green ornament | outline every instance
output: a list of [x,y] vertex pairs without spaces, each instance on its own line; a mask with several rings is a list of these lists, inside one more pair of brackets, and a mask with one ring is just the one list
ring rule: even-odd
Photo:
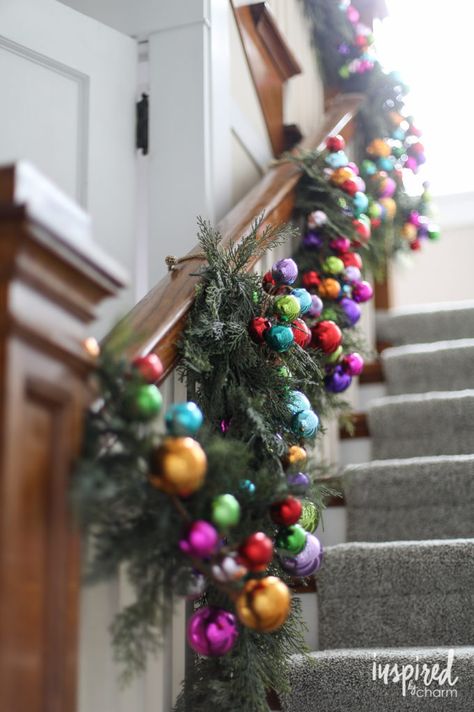
[[148,420],[158,415],[162,409],[163,401],[162,396],[158,388],[154,385],[142,385],[127,394],[126,399],[127,406],[130,410],[131,415],[142,420]]
[[213,523],[221,529],[226,529],[235,525],[239,522],[240,516],[240,505],[237,499],[232,494],[224,494],[213,499],[212,504],[212,513],[211,518]]
[[308,533],[313,533],[316,529],[318,525],[319,521],[319,513],[315,504],[309,500],[302,500],[302,513],[297,523]]
[[335,310],[330,307],[326,307],[323,311],[320,318],[325,321],[333,321],[337,322],[338,318],[338,314],[336,310]]
[[281,320],[286,322],[295,320],[300,315],[301,308],[299,300],[295,296],[289,295],[276,297],[274,304],[274,310]]
[[296,524],[280,530],[277,535],[275,542],[280,554],[288,556],[294,556],[301,552],[305,546],[306,542],[307,533],[300,525]]
[[331,364],[336,363],[339,361],[343,353],[343,348],[341,344],[333,353],[327,355],[326,358],[326,362]]
[[294,343],[294,337],[292,329],[290,327],[282,325],[275,325],[266,331],[264,337],[267,344],[270,348],[278,352],[283,352],[288,350]]
[[343,272],[345,267],[344,262],[339,258],[335,256],[330,256],[324,261],[323,266],[323,271],[327,273],[334,274],[334,275],[339,274]]
[[441,234],[440,232],[440,228],[436,225],[433,224],[428,226],[428,235],[429,239],[433,240],[437,240],[439,239]]
[[350,75],[350,71],[348,65],[345,65],[341,66],[338,73],[339,73],[340,77],[344,79],[348,79]]

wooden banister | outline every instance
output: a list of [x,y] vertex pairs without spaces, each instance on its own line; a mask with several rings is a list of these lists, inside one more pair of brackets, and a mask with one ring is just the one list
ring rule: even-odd
[[[196,286],[200,280],[196,273],[204,263],[197,246],[187,255],[188,259],[180,264],[177,270],[170,273],[137,304],[109,335],[106,340],[109,345],[120,344],[126,356],[131,359],[137,355],[153,352],[158,354],[165,368],[163,379],[171,372],[177,361],[177,342],[183,329],[187,315],[192,305]],[[299,168],[294,163],[278,163],[272,167],[262,179],[229,213],[218,225],[223,238],[222,245],[227,246],[236,242],[248,231],[257,216],[263,215],[265,223],[283,223],[289,220],[293,211],[296,185],[301,175]],[[325,115],[320,128],[314,135],[304,140],[295,148],[295,152],[323,148],[326,137],[331,134],[343,132],[350,124],[363,102],[363,96],[356,94],[347,94],[334,99]],[[128,339],[127,346],[122,347],[124,338]],[[248,264],[249,269],[254,265]]]
[[80,582],[78,540],[68,503],[70,470],[81,443],[83,412],[88,398],[87,377],[94,364],[92,348],[85,341],[99,301],[115,294],[122,284],[122,275],[91,241],[87,216],[28,164],[20,164],[0,169],[0,687],[1,709],[10,712],[73,712],[76,706],[78,590]]

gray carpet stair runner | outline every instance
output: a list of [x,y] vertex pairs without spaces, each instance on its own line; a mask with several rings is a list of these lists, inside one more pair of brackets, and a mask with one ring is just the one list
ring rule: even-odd
[[[377,315],[377,338],[395,345],[382,354],[388,396],[371,402],[368,413],[373,461],[346,467],[343,480],[347,513],[347,543],[327,548],[324,565],[317,577],[320,650],[308,656],[294,656],[291,661],[292,691],[281,701],[284,712],[474,712],[474,301],[399,310]],[[443,681],[428,679],[433,670],[444,675]]]

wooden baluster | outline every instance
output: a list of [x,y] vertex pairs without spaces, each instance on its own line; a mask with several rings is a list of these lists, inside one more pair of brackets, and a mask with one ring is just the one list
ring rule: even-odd
[[122,275],[89,239],[89,218],[30,166],[22,163],[0,169],[0,578],[0,708],[6,712],[73,712],[76,703],[77,611],[79,580],[78,540],[68,503],[69,474],[81,441],[83,412],[88,396],[86,382],[94,360],[84,343],[99,301],[115,294],[123,284]]

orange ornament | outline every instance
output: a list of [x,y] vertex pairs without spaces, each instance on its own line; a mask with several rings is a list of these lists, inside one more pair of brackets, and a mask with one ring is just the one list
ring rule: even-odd
[[384,140],[380,138],[376,138],[368,145],[367,149],[367,153],[372,156],[379,157],[387,157],[391,155],[391,148]]
[[348,180],[355,180],[356,176],[352,169],[348,167],[342,167],[333,171],[330,177],[330,182],[337,186],[342,186],[343,183]]
[[161,446],[154,451],[152,458],[152,471],[149,477],[151,485],[171,495],[188,496],[200,488],[203,483],[207,468],[207,460],[205,452],[197,441],[190,437],[169,437],[164,440]]
[[262,579],[251,579],[245,584],[236,601],[236,610],[238,618],[245,626],[260,632],[270,632],[276,630],[282,626],[289,614],[291,599],[288,588],[285,583],[273,575]]
[[332,278],[326,278],[321,281],[320,285],[318,288],[318,292],[321,297],[329,299],[336,299],[339,295],[341,290],[341,286],[339,282]]

